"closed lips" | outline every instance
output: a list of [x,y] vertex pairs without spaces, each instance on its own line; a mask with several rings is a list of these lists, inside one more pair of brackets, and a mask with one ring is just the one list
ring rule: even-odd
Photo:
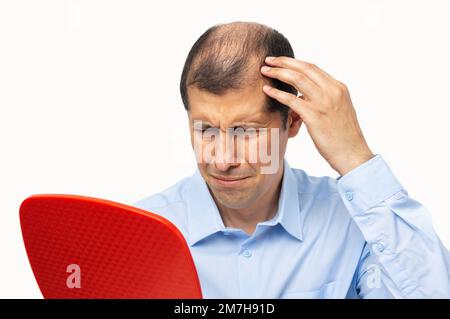
[[228,181],[232,181],[239,180],[247,178],[248,177],[223,177],[211,175],[215,178],[221,180]]

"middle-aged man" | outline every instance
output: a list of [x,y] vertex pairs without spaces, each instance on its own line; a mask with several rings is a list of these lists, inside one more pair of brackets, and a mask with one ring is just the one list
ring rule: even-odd
[[[164,191],[141,200],[133,205],[168,218],[177,226],[187,241],[199,275],[203,296],[208,298],[450,298],[450,285],[448,252],[441,243],[432,226],[430,215],[424,206],[409,196],[380,154],[373,154],[363,136],[347,87],[315,65],[296,59],[289,41],[275,29],[254,22],[234,22],[212,26],[195,42],[187,57],[181,77],[180,87],[182,99],[189,119],[191,140],[199,170]],[[340,176],[336,178],[309,176],[304,170],[291,168],[284,157],[288,139],[296,136],[303,122],[319,153]],[[261,149],[271,150],[266,155]]]

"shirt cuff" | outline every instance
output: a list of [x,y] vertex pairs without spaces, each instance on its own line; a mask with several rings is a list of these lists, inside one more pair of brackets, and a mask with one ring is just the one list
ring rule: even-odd
[[391,197],[402,190],[402,186],[394,175],[381,155],[376,154],[373,158],[360,165],[344,175],[337,178],[337,186],[339,194],[343,200],[349,202],[354,209],[349,213],[353,214],[362,213]]

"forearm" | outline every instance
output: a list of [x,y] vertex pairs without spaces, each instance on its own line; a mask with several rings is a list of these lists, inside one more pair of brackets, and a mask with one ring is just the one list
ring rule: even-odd
[[385,283],[384,286],[392,296],[397,297],[419,298],[450,297],[450,287],[448,267],[446,260],[447,250],[442,245],[432,226],[430,214],[422,204],[411,198],[393,174],[381,156],[377,156],[338,179],[338,190],[350,214],[365,238],[370,254],[370,263],[366,261],[359,271],[364,272],[373,263],[378,267]]

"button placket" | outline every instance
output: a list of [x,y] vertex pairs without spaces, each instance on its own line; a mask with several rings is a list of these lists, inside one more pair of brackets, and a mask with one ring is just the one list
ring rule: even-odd
[[253,298],[257,296],[258,290],[254,288],[258,286],[260,280],[257,275],[257,271],[254,270],[257,265],[257,259],[255,259],[255,255],[254,248],[249,247],[248,245],[244,244],[241,248],[238,254],[239,279],[240,289],[240,298]]

